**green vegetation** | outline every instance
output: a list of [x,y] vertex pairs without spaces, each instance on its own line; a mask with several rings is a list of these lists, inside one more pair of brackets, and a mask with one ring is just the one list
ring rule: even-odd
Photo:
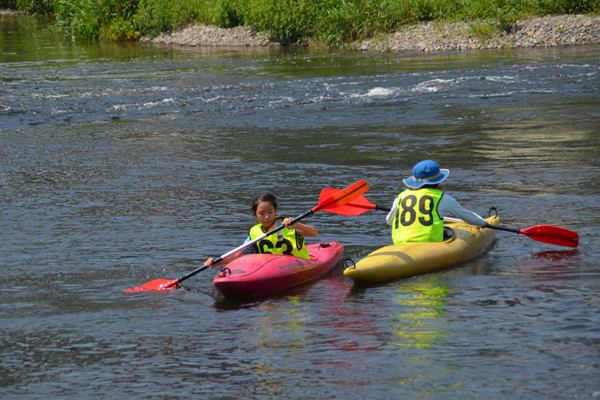
[[43,15],[52,13],[55,0],[0,0],[0,9],[13,9],[20,10],[28,14],[35,15]]
[[0,9],[7,9],[16,8],[15,1],[13,0],[0,0]]
[[[144,35],[154,35],[183,26],[190,22],[199,22],[226,27],[245,25],[259,31],[270,32],[272,39],[288,44],[293,43],[320,42],[337,45],[368,38],[397,30],[399,26],[424,21],[444,20],[449,21],[494,21],[493,25],[500,29],[508,30],[515,21],[520,18],[553,14],[600,13],[600,0],[2,0],[0,4],[11,5],[30,14],[53,14],[56,26],[60,31],[79,38],[122,40],[132,40]],[[484,36],[489,34],[490,26],[475,22],[473,26]]]

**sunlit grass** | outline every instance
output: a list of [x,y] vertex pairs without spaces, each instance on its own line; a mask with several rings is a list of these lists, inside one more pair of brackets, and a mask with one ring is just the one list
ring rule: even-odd
[[[58,30],[75,37],[116,40],[134,40],[144,35],[154,36],[193,22],[198,22],[226,27],[243,25],[262,32],[268,32],[272,39],[286,44],[299,43],[320,43],[339,45],[370,38],[397,30],[400,26],[425,21],[470,21],[474,34],[484,38],[499,30],[509,31],[516,20],[527,17],[553,14],[600,13],[600,0],[260,0],[53,0],[4,0],[29,14],[54,14]],[[485,23],[472,21],[490,21]]]

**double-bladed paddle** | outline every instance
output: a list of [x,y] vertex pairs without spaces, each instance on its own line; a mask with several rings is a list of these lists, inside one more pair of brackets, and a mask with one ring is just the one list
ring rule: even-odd
[[[366,181],[361,180],[342,190],[332,189],[331,195],[324,197],[321,195],[318,205],[310,210],[292,220],[289,224],[292,225],[300,220],[321,210],[332,212],[338,208],[343,207],[370,189]],[[177,288],[180,283],[185,280],[210,267],[204,266],[195,270],[180,278],[172,280],[162,279],[154,280],[143,285],[123,290],[127,293],[131,293],[143,291],[162,290],[173,288]],[[239,251],[254,244],[271,235],[283,229],[283,224],[259,237],[228,252],[213,260],[212,265],[216,264]]]
[[[578,247],[579,237],[575,231],[560,227],[548,225],[540,225],[525,229],[512,228],[495,225],[487,225],[486,228],[494,229],[526,235],[532,239],[540,242],[574,248]],[[389,208],[380,207],[372,203],[362,195],[342,207],[334,208],[330,210],[324,210],[332,213],[353,216],[359,215],[369,210],[377,210],[389,212]],[[326,188],[321,192],[321,196],[332,196],[338,189]]]

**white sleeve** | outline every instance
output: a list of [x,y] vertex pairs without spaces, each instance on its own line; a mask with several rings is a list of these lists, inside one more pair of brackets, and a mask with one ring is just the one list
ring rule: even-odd
[[392,206],[390,211],[386,217],[386,221],[388,225],[392,225],[393,223],[394,218],[398,213],[398,211],[396,199],[395,199]]
[[[253,246],[249,246],[241,250],[244,254],[250,254],[254,253],[254,249]],[[250,236],[248,236],[244,243],[245,244],[249,243],[251,241]]]
[[458,218],[470,224],[478,226],[483,227],[487,225],[487,221],[477,214],[465,208],[458,203],[453,197],[449,195],[444,193],[438,205],[438,213],[441,218],[446,217],[451,217]]

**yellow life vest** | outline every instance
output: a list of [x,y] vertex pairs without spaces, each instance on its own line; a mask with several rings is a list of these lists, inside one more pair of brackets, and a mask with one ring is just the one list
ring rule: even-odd
[[[260,254],[266,253],[290,255],[306,259],[310,259],[310,256],[304,244],[305,237],[302,235],[298,235],[295,229],[284,228],[275,234],[270,235],[253,245],[255,253]],[[261,223],[259,223],[251,228],[249,235],[251,240],[258,238],[264,234]]]
[[437,207],[443,195],[442,191],[438,189],[424,188],[416,190],[409,189],[400,193],[396,201],[398,212],[393,221],[392,226],[392,237],[394,244],[398,244],[410,242],[439,242],[443,241],[443,218],[440,217],[437,211]]

